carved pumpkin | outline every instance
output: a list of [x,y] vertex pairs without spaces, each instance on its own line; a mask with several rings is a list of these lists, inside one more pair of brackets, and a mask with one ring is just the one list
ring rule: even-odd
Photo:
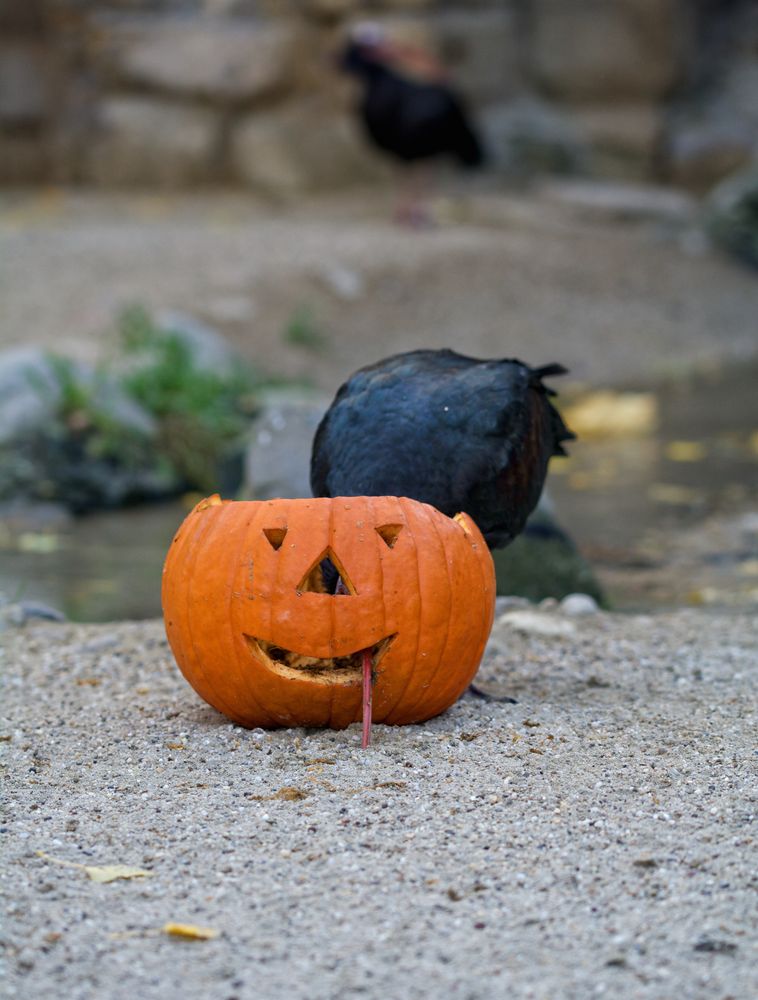
[[[477,526],[464,513],[450,519],[429,505],[397,497],[360,497],[234,502],[214,496],[198,504],[181,526],[166,557],[163,580],[163,607],[168,640],[185,678],[206,701],[242,726],[328,726],[340,729],[362,718],[362,651],[370,651],[373,676],[373,721],[394,724],[419,722],[441,713],[461,695],[477,670],[493,620],[495,587],[493,561]],[[336,593],[325,592],[323,568],[331,564],[341,581]]]

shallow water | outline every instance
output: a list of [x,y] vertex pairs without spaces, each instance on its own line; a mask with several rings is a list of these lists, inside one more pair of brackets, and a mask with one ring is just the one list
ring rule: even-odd
[[[712,371],[656,390],[660,422],[654,434],[575,442],[570,460],[553,462],[549,487],[558,518],[599,573],[613,607],[638,609],[672,601],[673,587],[648,585],[643,591],[618,571],[645,559],[653,576],[657,570],[650,554],[665,543],[670,546],[714,513],[758,509],[758,365],[748,365],[734,371]],[[175,531],[195,497],[178,502],[89,515],[60,526],[0,533],[0,591],[6,599],[41,601],[64,611],[74,621],[99,621],[148,618],[160,615],[160,588],[162,561]],[[748,551],[742,560],[743,569],[754,557]]]

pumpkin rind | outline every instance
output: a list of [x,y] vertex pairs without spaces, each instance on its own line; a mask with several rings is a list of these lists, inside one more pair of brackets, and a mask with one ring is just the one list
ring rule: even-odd
[[[258,501],[223,501],[213,496],[197,505],[181,526],[169,550],[164,567],[162,597],[167,636],[181,671],[200,696],[234,721],[246,727],[327,726],[342,728],[361,719],[360,672],[274,667],[257,651],[268,644],[313,658],[346,657],[388,639],[388,646],[375,667],[372,721],[391,724],[419,723],[447,709],[468,686],[481,660],[494,616],[495,580],[492,559],[477,526],[464,514],[452,520],[428,505],[401,497],[361,497]],[[347,581],[349,593],[337,595],[298,591],[297,587],[327,552]]]

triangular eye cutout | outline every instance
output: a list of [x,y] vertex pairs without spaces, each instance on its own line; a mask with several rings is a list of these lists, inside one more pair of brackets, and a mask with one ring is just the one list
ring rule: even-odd
[[335,596],[354,596],[357,592],[345,571],[344,567],[335,555],[331,548],[327,548],[318,558],[305,575],[296,590],[300,593],[314,593],[327,594]]
[[263,532],[267,540],[274,550],[279,550],[287,534],[287,527],[282,528],[273,528],[263,529]]
[[393,548],[404,525],[402,524],[386,524],[375,528],[376,531],[389,548]]

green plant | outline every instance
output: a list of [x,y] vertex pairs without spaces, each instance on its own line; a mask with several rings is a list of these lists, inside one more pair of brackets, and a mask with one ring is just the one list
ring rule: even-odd
[[119,324],[119,342],[123,356],[129,363],[121,381],[127,393],[158,420],[158,447],[180,475],[197,489],[211,488],[215,482],[219,464],[240,442],[257,407],[256,392],[268,381],[252,369],[238,366],[227,372],[205,370],[197,362],[192,347],[180,334],[158,327],[141,307],[132,307],[122,314]]
[[113,461],[131,467],[144,463],[149,440],[147,433],[139,428],[125,424],[123,420],[118,418],[108,404],[112,384],[101,367],[87,373],[70,358],[50,352],[47,359],[55,389],[35,372],[29,372],[29,379],[41,394],[54,399],[56,421],[49,430],[49,436],[60,443],[67,441],[69,450],[78,450],[86,457],[97,460]]
[[284,338],[287,343],[316,352],[325,350],[328,345],[328,337],[325,331],[316,321],[310,308],[306,306],[301,306],[296,309],[284,330]]

